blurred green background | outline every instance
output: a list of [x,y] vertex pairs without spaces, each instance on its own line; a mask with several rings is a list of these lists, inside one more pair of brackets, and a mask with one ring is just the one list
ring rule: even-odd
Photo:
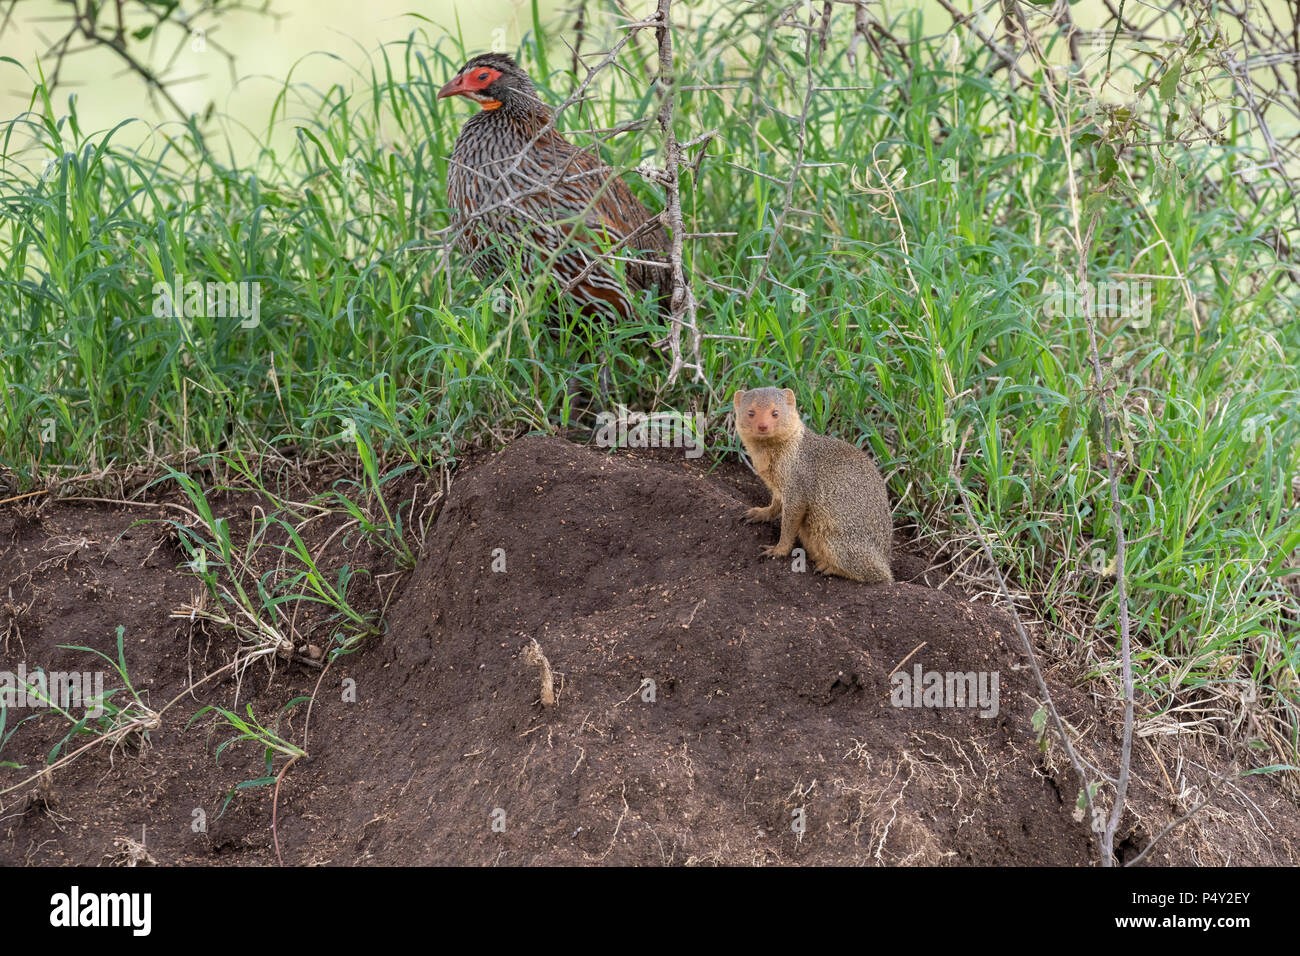
[[[145,47],[151,54],[147,64],[173,83],[171,91],[183,108],[200,113],[213,103],[216,112],[255,126],[263,122],[291,69],[294,81],[321,88],[342,80],[382,43],[404,40],[412,31],[422,31],[431,42],[461,38],[468,49],[488,49],[502,30],[506,49],[514,50],[532,27],[532,0],[378,0],[271,0],[263,13],[263,3],[192,15],[194,33],[188,38],[178,29],[167,30]],[[111,126],[127,116],[167,122],[176,118],[173,111],[150,102],[146,85],[111,49],[101,48],[72,53],[66,59],[56,101],[75,93],[80,117],[89,127]],[[14,58],[35,77],[39,62],[48,74],[54,68],[53,44],[67,32],[71,5],[64,0],[19,0],[11,9],[0,33],[0,55]],[[0,116],[16,117],[30,106],[31,84],[13,64],[5,64]],[[537,10],[547,23],[563,16],[573,0],[539,0]],[[222,49],[234,56],[233,76],[230,64]]]
[[[467,50],[487,50],[497,41],[513,52],[532,30],[534,14],[552,32],[569,39],[581,7],[594,33],[611,28],[615,21],[608,2],[597,0],[413,0],[258,0],[243,7],[223,2],[216,11],[191,3],[193,29],[203,31],[201,43],[173,28],[150,40],[146,64],[174,83],[172,91],[183,108],[201,113],[211,103],[217,112],[254,123],[265,117],[290,70],[295,81],[320,87],[337,82],[381,43],[402,41],[413,31],[422,31],[431,43],[461,39]],[[84,49],[66,58],[60,85],[60,99],[75,92],[83,122],[108,126],[132,115],[155,121],[175,119],[173,112],[150,103],[145,86],[112,50]],[[39,61],[48,74],[53,68],[56,43],[67,31],[73,5],[66,0],[16,0],[0,20],[0,56],[12,57],[35,77]],[[889,0],[869,4],[874,15],[887,24],[908,10],[920,10],[926,32],[941,33],[951,28],[952,18],[936,0]],[[28,108],[32,86],[11,63],[0,89],[0,115],[12,118]],[[673,13],[680,26],[698,23],[717,7],[716,0],[679,0]],[[1101,5],[1084,2],[1070,8],[1079,27],[1094,28],[1105,12]],[[992,31],[997,5],[960,0],[955,5],[964,11],[979,8],[975,22]],[[642,17],[654,10],[655,0],[629,0],[621,5],[631,16]],[[221,48],[235,57],[234,73]],[[1284,11],[1287,0],[1273,0]],[[595,48],[589,38],[584,53]]]

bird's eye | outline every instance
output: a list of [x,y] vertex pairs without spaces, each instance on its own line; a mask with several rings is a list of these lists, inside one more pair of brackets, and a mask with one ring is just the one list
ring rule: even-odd
[[479,74],[478,79],[481,81],[485,81],[489,78],[489,74],[486,72],[482,72],[484,73]]

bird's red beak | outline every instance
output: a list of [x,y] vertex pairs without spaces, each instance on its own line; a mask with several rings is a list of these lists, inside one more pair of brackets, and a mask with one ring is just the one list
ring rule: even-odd
[[444,98],[451,96],[464,94],[469,88],[466,83],[463,76],[458,75],[441,88],[437,95],[438,100]]

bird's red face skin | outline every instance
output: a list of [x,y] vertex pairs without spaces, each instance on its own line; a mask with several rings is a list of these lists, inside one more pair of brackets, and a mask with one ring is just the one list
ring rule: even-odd
[[501,101],[484,92],[489,87],[502,75],[502,72],[490,67],[482,66],[462,72],[454,78],[439,91],[437,98],[461,95],[479,102],[484,109],[492,110],[501,107]]

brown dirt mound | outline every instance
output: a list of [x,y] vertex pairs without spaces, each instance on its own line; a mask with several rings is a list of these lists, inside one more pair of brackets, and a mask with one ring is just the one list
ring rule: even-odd
[[[433,549],[390,618],[407,637],[390,645],[396,672],[419,676],[422,701],[445,743],[436,763],[419,768],[415,781],[452,827],[433,859],[485,862],[856,862],[1087,862],[1088,839],[1046,780],[1033,778],[1031,712],[1003,615],[913,584],[876,588],[806,573],[758,556],[775,529],[747,527],[738,518],[749,501],[722,484],[674,463],[609,458],[553,440],[524,438],[460,482],[440,517]],[[892,708],[887,674],[908,656],[927,671],[1000,671],[1002,707],[996,720],[964,710]],[[537,638],[563,686],[554,711],[538,708],[539,678],[517,656],[526,638]],[[506,832],[485,841],[488,813],[498,806],[507,812]],[[491,570],[495,548],[505,549],[506,573]],[[653,704],[639,692],[647,678],[656,684]],[[807,824],[801,840],[792,827],[800,808]]]
[[[328,670],[312,713],[308,760],[292,768],[280,797],[278,833],[286,862],[513,864],[750,863],[1089,864],[1096,856],[1087,828],[1072,818],[1077,784],[1059,758],[1041,753],[1030,721],[1040,702],[1008,618],[1001,611],[923,585],[927,563],[914,554],[896,554],[894,586],[874,587],[804,572],[758,556],[776,528],[742,524],[743,509],[766,500],[756,479],[736,468],[712,475],[680,458],[609,456],[553,438],[526,438],[458,473],[420,563],[388,608],[386,636]],[[248,747],[213,762],[216,735],[181,730],[184,718],[169,721],[144,752],[93,753],[60,773],[45,791],[0,797],[0,862],[96,862],[114,856],[114,837],[141,837],[159,862],[260,863],[272,860],[269,789],[247,790],[218,818],[228,788],[262,772],[260,754]],[[129,623],[128,664],[155,699],[168,699],[229,658],[218,641],[192,648],[188,626],[166,615],[192,588],[146,532],[113,541],[132,515],[53,510],[36,521],[10,516],[0,576],[30,575],[8,605],[22,608],[22,652],[13,627],[0,652],[0,670],[24,660],[72,667],[55,643],[85,643],[108,650],[116,623]],[[1277,862],[1297,859],[1294,811],[1267,781],[1249,778],[1222,799],[1259,813],[1207,812],[1164,842],[1153,862]],[[987,719],[974,708],[892,707],[890,673],[904,671],[998,672],[999,710]],[[1162,793],[1162,770],[1139,746],[1129,855],[1183,806]],[[263,714],[315,689],[318,673],[296,666],[244,682],[241,699]],[[54,730],[44,720],[25,726],[0,758],[38,762]],[[1052,689],[1075,727],[1108,726],[1085,695],[1066,686]],[[95,547],[58,565],[42,552],[76,522]],[[534,638],[553,667],[558,703],[542,707],[538,671],[522,653]],[[202,688],[186,717],[204,702],[231,703],[230,685]],[[208,810],[208,833],[192,832],[193,809]],[[341,702],[342,680],[356,681],[357,703]],[[301,740],[301,716],[295,712],[286,733]],[[0,790],[18,777],[0,769]]]

